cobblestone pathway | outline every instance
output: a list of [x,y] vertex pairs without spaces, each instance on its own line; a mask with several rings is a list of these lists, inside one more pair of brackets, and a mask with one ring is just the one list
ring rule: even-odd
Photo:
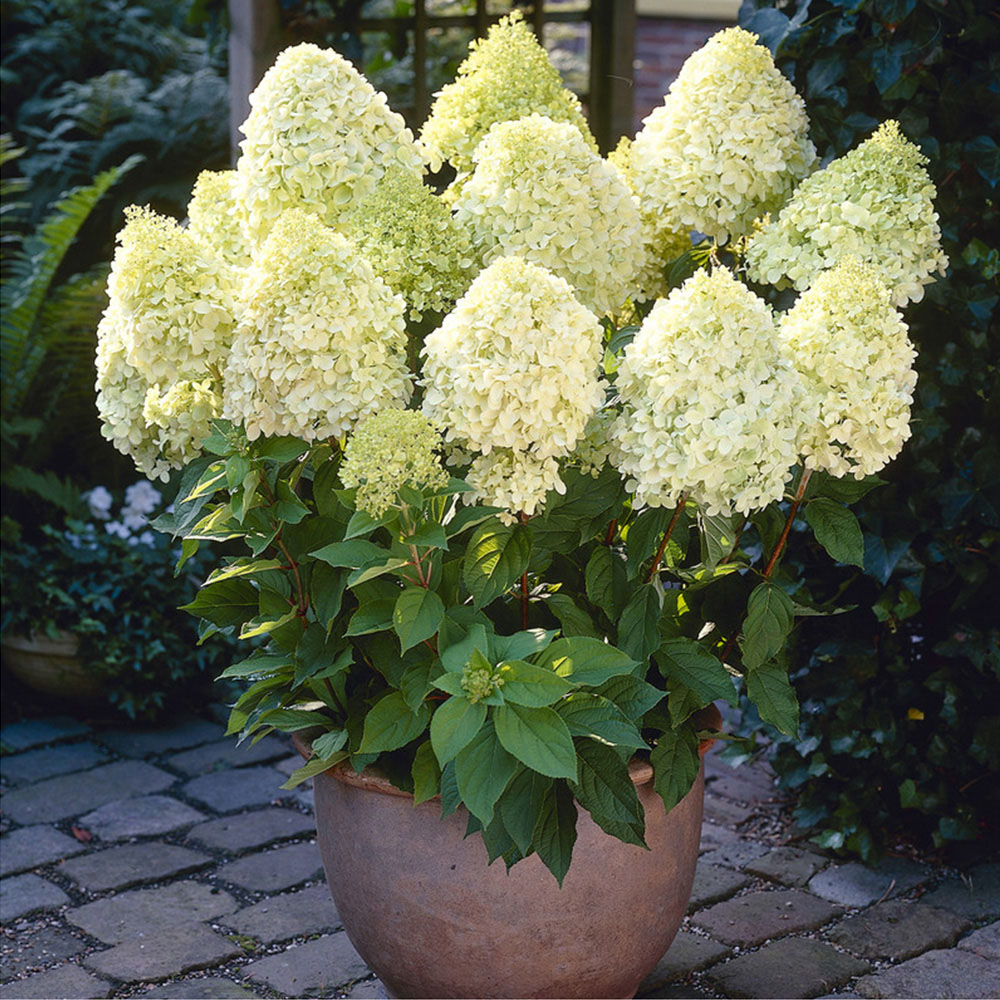
[[[380,997],[385,995],[344,934],[322,876],[308,791],[282,792],[278,787],[296,764],[287,742],[269,736],[249,750],[236,751],[213,720],[191,719],[165,730],[95,729],[65,717],[16,722],[0,730],[2,788],[0,854],[0,998],[97,998]],[[762,767],[734,770],[710,756],[702,852],[688,917],[676,941],[640,990],[641,997],[1000,997],[1000,863],[986,863],[960,874],[897,859],[876,871],[749,833],[767,827],[775,793]]]

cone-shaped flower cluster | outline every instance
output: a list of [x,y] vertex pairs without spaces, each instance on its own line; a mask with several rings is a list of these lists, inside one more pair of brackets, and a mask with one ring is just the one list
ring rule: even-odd
[[237,173],[233,170],[221,171],[205,171],[200,173],[194,186],[187,210],[190,232],[210,246],[220,258],[235,267],[244,267],[249,264],[250,254],[242,228],[240,208],[236,196]]
[[891,301],[891,293],[873,268],[850,257],[821,275],[782,318],[779,328],[808,384],[810,418],[800,447],[807,467],[824,470],[839,478],[850,473],[859,479],[879,471],[897,455],[910,435],[909,418],[917,376],[912,366],[916,355],[907,335],[907,327]]
[[618,308],[631,293],[633,280],[642,263],[638,210],[631,195],[615,170],[590,149],[575,126],[532,114],[518,120],[495,124],[474,152],[475,171],[463,186],[454,206],[457,221],[470,229],[485,264],[501,256],[518,255],[567,279],[576,290],[580,301],[599,314]]
[[445,204],[413,172],[393,166],[384,175],[351,219],[349,234],[380,277],[405,298],[412,318],[419,319],[425,311],[444,312],[464,293],[475,273],[472,243],[464,227],[457,224]]
[[411,134],[398,114],[391,111],[386,100],[348,61],[334,51],[306,43],[284,50],[250,97],[252,111],[243,126],[246,139],[241,143],[242,155],[238,163],[238,199],[244,213],[249,243],[259,244],[285,208],[307,207],[329,226],[338,227],[347,219],[352,203],[368,195],[390,164],[397,164],[420,175],[423,164]]
[[425,415],[411,410],[390,409],[382,411],[364,422],[349,439],[345,449],[345,458],[340,469],[340,479],[347,488],[357,487],[356,507],[378,518],[395,502],[400,488],[407,485],[417,488],[433,489],[445,486],[449,480],[437,454],[441,441],[440,432]]
[[589,418],[604,401],[604,386],[598,375],[603,350],[601,328],[595,316],[577,301],[567,281],[519,257],[504,257],[484,270],[438,329],[427,337],[424,348],[424,412],[445,430],[446,440],[490,459],[476,463],[473,477],[486,501],[531,514],[549,489],[561,486],[555,459],[570,454],[583,433]]
[[748,513],[780,498],[798,454],[797,443],[800,433],[799,407],[803,396],[802,378],[780,350],[770,308],[722,267],[710,274],[701,270],[653,308],[624,354],[617,382],[624,406],[614,433],[622,453],[621,468],[629,477],[628,487],[635,492],[637,505],[672,506],[686,493],[711,514],[733,510]]
[[819,272],[836,264],[842,257],[853,255],[875,268],[889,288],[896,306],[919,300],[935,272],[944,273],[948,261],[941,248],[938,220],[932,201],[937,192],[923,165],[927,159],[901,133],[897,122],[887,121],[866,141],[802,183],[778,217],[751,240],[747,256],[750,276],[759,281],[774,284],[785,279],[800,291],[808,287]]
[[345,436],[359,421],[385,407],[404,406],[412,390],[405,357],[404,302],[374,272],[349,241],[322,224],[314,214],[298,209],[283,213],[249,269],[243,311],[225,373],[224,417],[242,423],[251,441],[260,435],[294,435],[306,440]]
[[694,229],[721,241],[747,233],[755,218],[782,206],[797,183],[811,171],[817,154],[809,138],[805,104],[775,65],[769,51],[757,42],[757,36],[737,27],[723,30],[687,59],[661,106],[647,117],[632,149],[634,183],[643,211],[657,212],[667,233]]
[[221,415],[222,401],[211,378],[198,381],[179,381],[162,394],[152,385],[147,392],[142,411],[143,419],[155,435],[152,442],[162,460],[171,468],[180,468],[200,454],[202,443],[211,431],[211,421]]
[[579,100],[563,86],[560,76],[519,12],[514,12],[491,28],[486,38],[472,44],[470,54],[460,66],[456,79],[441,90],[421,131],[420,143],[432,170],[439,170],[445,161],[450,162],[461,175],[472,170],[472,154],[481,140],[495,123],[513,120],[535,113],[576,126],[593,150],[597,149],[581,110]]

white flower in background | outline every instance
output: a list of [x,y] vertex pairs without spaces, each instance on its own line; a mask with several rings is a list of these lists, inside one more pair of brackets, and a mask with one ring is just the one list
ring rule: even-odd
[[455,81],[444,86],[438,94],[420,134],[420,145],[432,170],[438,171],[446,160],[457,170],[460,179],[473,168],[473,152],[494,123],[515,120],[534,113],[575,125],[593,151],[598,150],[583,115],[578,98],[563,86],[560,76],[520,13],[515,11],[490,28],[487,37],[471,43],[469,55],[459,67]]
[[623,406],[613,434],[621,453],[621,467],[637,505],[674,506],[684,493],[712,514],[735,510],[746,514],[780,498],[797,460],[803,396],[802,378],[780,349],[771,309],[722,267],[711,273],[700,271],[654,306],[625,352],[619,368],[617,385]]
[[[599,376],[603,352],[601,327],[596,317],[577,301],[568,282],[518,257],[503,257],[484,269],[439,328],[426,338],[424,348],[424,411],[459,447],[488,457],[496,448],[513,454],[490,463],[479,463],[474,473],[488,503],[505,495],[512,502],[538,505],[548,488],[559,489],[558,469],[544,460],[565,457],[574,450],[591,416],[604,402],[605,387]],[[499,487],[504,471],[523,480]]]
[[242,423],[251,441],[262,435],[293,435],[308,441],[329,437],[343,437],[360,421],[381,409],[405,406],[412,389],[406,361],[405,304],[374,272],[352,243],[324,225],[315,214],[293,208],[280,217],[249,270],[241,319],[225,373],[223,417]]
[[128,364],[150,384],[170,385],[178,379],[203,378],[223,362],[233,336],[235,273],[203,243],[173,220],[159,215],[149,209],[132,206],[126,209],[126,227],[120,232],[108,282],[109,308],[113,310]]
[[502,256],[518,255],[565,278],[575,288],[579,300],[600,315],[618,308],[633,292],[633,281],[643,262],[639,215],[635,202],[617,172],[592,150],[575,126],[536,114],[494,125],[472,154],[475,168],[453,204],[457,222],[469,229],[485,265]]
[[395,291],[403,295],[409,305],[411,318],[419,319],[425,311],[444,312],[464,293],[477,270],[471,240],[464,227],[456,222],[445,203],[412,172],[396,167],[388,169],[372,192],[360,205],[351,220],[347,233],[369,261],[376,273]]
[[917,376],[912,366],[916,355],[907,335],[907,327],[893,303],[891,293],[874,269],[851,257],[821,274],[780,321],[780,330],[800,371],[804,374],[812,401],[812,416],[803,429],[801,448],[807,468],[822,469],[839,478],[849,473],[859,479],[877,472],[896,456],[910,435],[909,418]]
[[238,176],[235,170],[217,171],[204,170],[200,173],[194,186],[187,210],[190,231],[214,250],[224,261],[235,267],[246,267],[250,261],[250,254],[241,223],[241,210],[236,195]]
[[140,480],[125,489],[125,500],[126,506],[137,513],[147,515],[154,512],[162,499],[162,494],[147,480]]
[[112,495],[104,486],[98,486],[84,493],[83,497],[87,503],[92,516],[102,520],[110,519],[110,511],[113,501]]
[[694,229],[722,242],[747,232],[756,217],[775,210],[787,201],[796,185],[812,171],[817,156],[810,140],[804,102],[774,64],[770,53],[753,34],[736,27],[720,31],[687,59],[662,104],[647,117],[634,143],[632,153],[633,182],[643,211],[658,214],[664,240],[672,233]]
[[305,208],[317,214],[327,225],[337,227],[346,222],[353,204],[369,194],[389,166],[397,165],[421,176],[424,162],[402,117],[391,110],[385,98],[348,61],[334,51],[305,43],[284,50],[250,96],[251,112],[242,128],[246,138],[241,142],[236,197],[243,210],[248,240],[253,247],[260,244],[282,212],[291,207]]
[[873,267],[888,287],[897,306],[923,298],[923,287],[934,280],[933,274],[945,272],[948,261],[940,246],[941,233],[932,201],[937,192],[924,167],[927,159],[904,137],[895,121],[887,121],[866,141],[802,183],[780,214],[751,239],[747,252],[748,272],[754,280],[774,284],[787,281],[800,291],[810,286],[816,276],[850,254]]

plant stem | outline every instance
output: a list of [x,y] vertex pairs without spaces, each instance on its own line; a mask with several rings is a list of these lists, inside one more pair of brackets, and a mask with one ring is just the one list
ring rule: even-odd
[[802,475],[787,518],[783,531],[763,573],[763,580],[768,580],[785,546],[793,523],[803,499],[805,491],[812,473],[811,469],[803,468]]
[[652,565],[646,577],[645,583],[651,582],[657,573],[671,535],[687,502],[687,496],[685,494],[681,496],[655,557]]
[[527,570],[522,574],[521,581],[521,597],[522,619],[522,627],[526,630],[528,626],[528,593]]
[[604,545],[610,546],[613,540],[618,525],[617,519],[612,519],[608,527],[604,541]]

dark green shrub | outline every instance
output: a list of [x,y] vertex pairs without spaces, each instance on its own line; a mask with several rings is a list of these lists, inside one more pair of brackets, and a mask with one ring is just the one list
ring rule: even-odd
[[880,121],[894,117],[928,157],[951,267],[906,314],[920,357],[913,435],[900,458],[881,474],[889,484],[871,493],[857,508],[865,533],[865,573],[826,569],[818,558],[802,567],[818,592],[858,608],[847,615],[807,621],[799,633],[796,682],[804,714],[798,740],[777,737],[774,760],[782,784],[799,792],[797,816],[825,845],[872,857],[897,833],[931,841],[986,840],[1000,832],[1000,468],[996,309],[1000,288],[1000,221],[997,210],[1000,152],[996,142],[1000,102],[1000,19],[979,0],[746,0],[740,24],[759,33],[806,101],[821,156],[836,157],[859,143]]

